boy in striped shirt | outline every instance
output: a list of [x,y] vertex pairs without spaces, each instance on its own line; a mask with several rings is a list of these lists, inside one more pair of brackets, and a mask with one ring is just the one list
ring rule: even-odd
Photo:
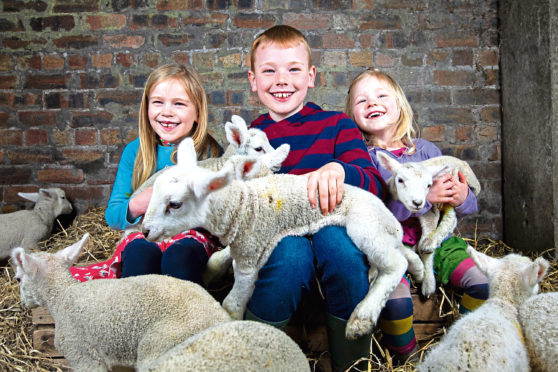
[[[385,191],[385,185],[378,171],[372,164],[358,127],[347,115],[341,112],[325,111],[313,103],[304,103],[308,89],[314,87],[316,68],[312,64],[309,44],[301,32],[289,26],[279,25],[268,29],[256,38],[251,48],[251,68],[248,75],[252,90],[269,111],[252,122],[252,127],[264,130],[274,148],[286,143],[290,144],[290,152],[279,173],[308,174],[308,198],[312,208],[319,208],[324,215],[332,211],[342,198],[344,182],[368,190],[383,199]],[[317,278],[325,299],[329,344],[334,370],[346,370],[357,358],[369,356],[370,335],[350,342],[345,337],[345,326],[348,318],[358,303],[364,298],[369,288],[367,259],[349,238],[344,227],[336,226],[326,226],[311,237],[287,236],[281,240],[259,273],[254,292],[247,308],[246,319],[257,320],[284,328],[299,304],[302,297],[309,292],[312,285]]]

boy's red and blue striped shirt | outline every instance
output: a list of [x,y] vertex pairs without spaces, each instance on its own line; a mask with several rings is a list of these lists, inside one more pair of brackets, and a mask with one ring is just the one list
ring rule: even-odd
[[304,174],[311,172],[330,162],[336,162],[342,165],[345,171],[345,183],[362,188],[373,193],[383,199],[385,198],[386,186],[379,172],[372,163],[360,131],[355,123],[344,112],[324,111],[316,104],[309,102],[297,113],[277,123],[267,114],[262,115],[252,122],[252,127],[264,130],[272,146],[276,148],[285,143],[290,144],[290,152],[287,158],[283,163],[279,173]]

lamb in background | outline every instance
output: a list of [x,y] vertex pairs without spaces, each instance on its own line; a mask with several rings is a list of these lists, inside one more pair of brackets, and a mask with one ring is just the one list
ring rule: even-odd
[[492,258],[469,247],[467,250],[479,268],[489,278],[490,294],[486,302],[474,311],[461,317],[449,330],[439,343],[429,351],[423,361],[417,368],[417,372],[460,371],[529,371],[529,361],[518,318],[518,310],[527,299],[538,292],[538,284],[544,277],[549,265],[547,261],[540,257],[533,262],[529,258],[515,254],[510,254],[500,259]]
[[[382,152],[377,152],[378,160],[382,166],[391,172],[392,176],[386,181],[392,198],[399,201],[411,212],[418,212],[424,207],[427,195],[434,180],[448,173],[452,173],[456,178],[458,171],[464,174],[467,180],[469,187],[476,196],[480,193],[481,187],[479,182],[468,163],[452,156],[441,156],[432,158],[419,162],[400,163]],[[441,244],[443,240],[452,234],[457,225],[457,216],[453,207],[448,204],[434,204],[429,211],[418,217],[422,231],[422,236],[415,248],[422,258],[424,265],[424,277],[421,287],[422,294],[427,297],[435,292],[436,284],[433,268],[434,252]]]
[[[159,177],[155,183],[152,197],[142,224],[142,230],[147,239],[154,241],[161,240],[193,227],[202,227],[219,238],[222,244],[230,246],[230,253],[235,262],[233,267],[235,280],[232,289],[223,302],[224,307],[234,319],[241,319],[253,290],[259,269],[264,265],[275,246],[284,236],[311,234],[328,225],[346,226],[347,232],[357,247],[365,253],[369,262],[377,271],[377,276],[367,295],[355,309],[348,322],[346,334],[349,339],[371,332],[382,308],[391,292],[399,282],[407,267],[407,260],[403,253],[412,255],[410,270],[420,277],[423,268],[419,256],[402,245],[402,229],[399,223],[379,198],[369,192],[350,185],[345,185],[343,200],[329,215],[322,215],[319,208],[312,209],[307,198],[307,177],[284,174],[275,174],[247,181],[233,180],[234,169],[227,163],[221,171],[215,172],[197,166],[192,139],[187,138],[179,144],[177,165]],[[243,174],[242,179],[250,178],[249,173],[257,172],[262,158],[251,160],[246,156],[246,162],[237,165]]]
[[147,275],[118,279],[95,280],[81,283],[72,278],[69,268],[78,257],[90,237],[86,233],[80,241],[55,253],[39,252],[28,254],[21,248],[16,248],[11,252],[16,271],[15,277],[20,283],[20,293],[22,301],[27,307],[46,306],[55,320],[55,348],[65,356],[75,372],[107,371],[116,366],[126,366],[142,369],[165,352],[189,337],[211,326],[231,320],[228,315],[214,298],[200,286],[194,283],[162,275]]
[[216,325],[198,333],[170,350],[149,366],[145,371],[156,372],[203,372],[226,371],[286,371],[300,372],[311,371],[305,355],[294,341],[282,331],[266,324],[252,321],[233,321]]
[[10,213],[0,214],[0,235],[2,238],[0,241],[0,261],[9,257],[11,249],[17,247],[22,247],[28,250],[36,248],[38,243],[51,235],[54,221],[59,215],[67,214],[72,211],[72,206],[66,198],[63,190],[59,188],[41,188],[37,193],[28,193],[18,192],[19,196],[35,203],[33,210],[22,210]]
[[519,317],[532,367],[533,371],[538,372],[548,372],[558,369],[558,292],[540,293],[528,299],[519,309]]

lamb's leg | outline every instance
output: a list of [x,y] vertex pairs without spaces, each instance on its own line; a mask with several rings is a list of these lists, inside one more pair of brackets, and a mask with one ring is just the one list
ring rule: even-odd
[[359,224],[347,224],[347,233],[354,243],[367,257],[370,267],[377,267],[377,276],[364,299],[356,307],[350,317],[347,325],[346,334],[347,339],[354,339],[362,335],[372,332],[373,328],[388,297],[400,281],[407,268],[407,261],[400,251],[396,248],[400,246],[400,236],[381,232],[385,230],[384,226],[375,226],[373,221],[367,224],[360,220],[367,229],[362,229]]
[[238,262],[233,266],[234,276],[234,282],[233,286],[223,302],[223,308],[228,312],[232,319],[238,320],[242,319],[248,302],[254,290],[257,278],[259,267],[255,267],[255,268],[243,266],[242,268]]
[[211,283],[220,278],[227,272],[232,263],[232,258],[230,255],[230,247],[227,247],[223,249],[212,254],[207,264],[203,274],[203,281],[206,286]]
[[[451,234],[452,234],[457,225],[457,218],[455,210],[451,205],[444,205],[441,218],[438,224],[438,215],[437,213],[435,219],[430,220],[431,216],[429,215],[430,211],[425,214],[419,218],[422,228],[424,223],[427,228],[426,230],[423,228],[423,234],[418,246],[419,250],[419,253],[432,253],[440,246],[443,240]],[[424,231],[430,232],[427,235]],[[427,215],[426,219],[422,217]]]
[[436,205],[433,205],[429,211],[422,215],[418,217],[421,227],[422,235],[420,241],[416,246],[418,254],[433,252],[437,246],[431,246],[432,242],[432,236],[434,235],[436,239],[438,222],[440,216],[440,212]]
[[436,288],[436,282],[433,269],[434,253],[421,254],[424,265],[424,279],[421,286],[421,291],[424,296],[428,297],[435,292]]
[[413,276],[418,283],[422,282],[424,278],[425,274],[425,268],[423,262],[420,257],[416,254],[414,250],[408,248],[401,244],[399,250],[403,255],[406,259],[408,264],[408,270]]

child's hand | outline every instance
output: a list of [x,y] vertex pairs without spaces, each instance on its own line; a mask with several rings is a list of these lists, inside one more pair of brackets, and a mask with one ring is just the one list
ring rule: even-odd
[[153,189],[152,187],[148,187],[136,196],[129,201],[128,208],[128,213],[131,219],[135,219],[140,216],[144,215],[146,211],[152,195]]
[[316,209],[316,189],[319,194],[320,211],[325,215],[329,213],[341,202],[343,194],[343,189],[345,174],[344,169],[339,163],[331,162],[308,174],[307,192],[311,207]]
[[435,180],[427,196],[427,200],[431,203],[447,203],[455,207],[461,205],[465,200],[468,194],[468,185],[465,176],[460,172],[458,172],[458,178],[455,178],[452,174],[447,174]]

